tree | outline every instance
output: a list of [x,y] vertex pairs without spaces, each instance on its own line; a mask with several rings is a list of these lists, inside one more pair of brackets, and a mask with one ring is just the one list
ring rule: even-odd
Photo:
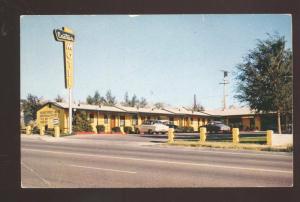
[[137,98],[138,97],[134,94],[130,101],[130,106],[132,107],[136,107],[138,105],[139,101]]
[[56,102],[63,102],[64,101],[63,97],[60,96],[60,95],[56,95],[58,96],[54,99]]
[[123,105],[126,106],[130,106],[129,95],[128,97],[128,92],[126,92],[124,96],[124,101]]
[[148,104],[145,98],[143,97],[142,97],[139,102],[138,105],[138,107],[142,108],[147,106]]
[[165,104],[161,102],[158,102],[153,105],[158,109],[162,109],[165,105]]
[[197,103],[193,105],[192,110],[195,111],[200,112],[205,110],[205,108],[199,103]]
[[129,97],[128,92],[126,92],[124,96],[124,100],[121,104],[121,105],[129,107],[143,107],[147,106],[147,102],[145,98],[141,97],[143,98],[138,99],[136,95],[134,94],[130,100]]
[[94,104],[93,96],[92,98],[89,94],[88,97],[86,99],[86,103],[89,104]]
[[111,90],[108,90],[106,94],[105,100],[107,105],[113,106],[116,105],[117,101],[116,103],[116,99],[115,96],[112,95]]
[[31,94],[28,94],[26,99],[21,100],[21,109],[22,109],[24,113],[24,117],[27,119],[34,120],[36,120],[36,114],[38,110],[42,105],[41,100],[41,98],[38,98],[38,97]]
[[129,100],[129,96],[127,91],[124,96],[124,101],[120,104],[123,106],[127,107],[131,106],[131,101]]
[[235,97],[249,105],[251,109],[264,112],[277,112],[277,123],[278,133],[281,133],[281,114],[291,113],[292,107],[292,54],[291,50],[285,48],[285,41],[284,37],[276,35],[272,36],[268,34],[268,38],[265,41],[259,40],[256,48],[248,53],[241,64],[237,64],[237,73],[236,78],[238,81],[237,94]]
[[192,108],[193,111],[198,111],[196,112],[204,111],[204,107],[199,103],[197,102],[196,98],[196,94],[194,94],[194,102]]
[[99,92],[97,91],[95,91],[94,96],[91,96],[89,95],[86,100],[87,104],[91,104],[96,105],[105,104],[106,102],[105,98],[101,96]]

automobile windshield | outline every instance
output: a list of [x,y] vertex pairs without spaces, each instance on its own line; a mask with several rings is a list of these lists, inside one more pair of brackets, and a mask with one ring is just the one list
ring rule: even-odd
[[154,121],[154,123],[159,124],[164,124],[160,121]]

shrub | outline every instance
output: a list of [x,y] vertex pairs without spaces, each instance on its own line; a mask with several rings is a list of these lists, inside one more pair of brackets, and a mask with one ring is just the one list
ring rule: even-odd
[[190,127],[187,126],[185,127],[183,127],[183,131],[187,133],[191,133],[194,132],[194,128],[189,126]]
[[286,152],[293,152],[294,148],[293,150],[293,145],[288,145],[286,150],[288,151]]
[[176,129],[175,127],[175,132],[180,133],[184,132],[184,127],[180,126],[179,125]]
[[32,129],[32,134],[39,134],[40,133],[40,129],[36,126],[35,125]]
[[27,125],[31,126],[31,128],[34,128],[36,126],[36,122],[32,120],[31,119]]
[[121,132],[121,131],[120,127],[113,127],[112,130],[112,132]]
[[124,127],[124,132],[129,134],[133,134],[134,132],[132,128],[133,127],[127,126]]
[[96,128],[97,129],[97,133],[104,132],[105,132],[105,126],[103,125],[97,125]]
[[92,127],[87,119],[87,116],[86,112],[82,112],[78,111],[80,112],[76,112],[76,114],[73,120],[73,131],[76,132],[93,132],[93,128]]
[[54,136],[54,128],[46,128],[45,133],[45,135],[49,135]]
[[134,131],[132,131],[136,134],[139,134],[140,132],[138,128],[139,127],[134,127]]
[[20,134],[25,134],[26,132],[26,128],[20,128]]

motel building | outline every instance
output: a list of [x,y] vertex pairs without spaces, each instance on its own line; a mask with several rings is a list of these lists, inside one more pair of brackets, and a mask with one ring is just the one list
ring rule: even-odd
[[[267,120],[272,120],[273,116],[261,114],[255,114],[255,112],[245,108],[240,108],[221,110],[209,110],[202,112],[197,112],[181,107],[176,108],[166,107],[162,109],[152,108],[146,108],[126,107],[118,105],[114,106],[79,104],[73,104],[72,108],[73,110],[73,115],[80,111],[86,112],[87,118],[95,133],[97,131],[96,126],[102,124],[105,128],[105,133],[112,133],[112,128],[117,127],[123,128],[127,126],[134,128],[139,125],[140,125],[146,120],[157,120],[168,121],[172,124],[182,127],[192,127],[195,133],[199,131],[199,127],[205,125],[212,120],[220,120],[232,127],[237,127],[241,130],[266,130],[270,123],[264,124]],[[68,124],[68,103],[50,102],[46,102],[37,112],[37,123],[38,127],[45,127],[49,129],[54,128],[54,124],[58,125],[61,133],[67,133],[69,127]],[[276,123],[272,123],[274,126]]]
[[[191,111],[184,108],[166,108],[162,109],[152,108],[146,108],[126,107],[118,105],[114,106],[79,104],[73,104],[72,108],[74,114],[78,111],[85,111],[87,115],[87,119],[89,120],[94,132],[96,132],[96,126],[101,125],[105,126],[105,132],[108,133],[112,132],[112,128],[117,127],[123,127],[128,126],[133,128],[142,124],[146,120],[158,120],[167,121],[178,126],[185,127],[193,127],[194,131],[198,131],[198,127],[208,123],[210,116],[204,113]],[[64,133],[68,131],[68,103],[50,102],[46,102],[37,112],[37,123],[38,127],[54,128],[54,120],[57,120],[60,131]]]

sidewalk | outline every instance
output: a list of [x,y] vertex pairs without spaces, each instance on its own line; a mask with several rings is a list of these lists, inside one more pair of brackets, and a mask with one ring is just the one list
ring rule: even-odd
[[[157,145],[157,143],[150,142],[144,141],[146,142],[132,141],[128,141],[124,142],[123,140],[114,140],[114,141],[110,139],[96,139],[92,138],[86,139],[83,137],[96,137],[96,134],[86,135],[79,135],[65,136],[57,138],[52,136],[47,135],[41,136],[38,134],[27,135],[25,134],[21,134],[21,138],[32,139],[48,142],[64,142],[78,144],[82,143],[87,144],[93,145],[98,144],[103,144],[118,145],[122,145],[141,146],[150,146]],[[112,137],[116,135],[117,134],[104,134],[103,137],[108,136]]]
[[38,134],[30,134],[32,135],[21,134],[21,138],[26,138],[31,139],[42,140],[48,142],[57,142],[64,141],[64,138],[60,137],[61,138],[52,137],[54,136],[44,135],[42,136]]

